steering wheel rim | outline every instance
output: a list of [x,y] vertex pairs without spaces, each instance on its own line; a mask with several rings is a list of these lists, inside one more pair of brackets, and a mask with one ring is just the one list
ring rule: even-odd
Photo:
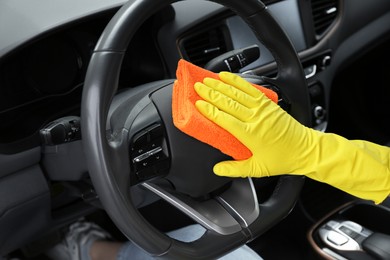
[[[246,230],[223,236],[209,231],[200,239],[191,243],[183,243],[170,238],[163,234],[143,219],[134,205],[128,192],[126,172],[130,172],[128,161],[124,160],[123,154],[129,154],[127,142],[129,131],[126,127],[120,127],[110,134],[111,140],[107,140],[106,125],[111,102],[117,90],[120,69],[122,61],[128,45],[134,34],[146,19],[158,10],[176,1],[173,0],[155,1],[151,0],[136,0],[128,2],[117,12],[104,31],[95,49],[90,62],[83,91],[81,115],[82,121],[83,144],[86,155],[89,172],[95,188],[104,207],[114,222],[128,238],[151,254],[163,258],[212,258],[217,257],[230,250],[243,244],[266,230],[289,213],[293,206],[303,184],[303,177],[287,176],[281,177],[276,189],[270,199],[260,205],[261,210],[258,218]],[[297,55],[289,39],[267,10],[264,4],[257,0],[241,2],[230,0],[215,0],[214,2],[227,6],[239,15],[251,26],[259,39],[272,53],[278,65],[279,71],[275,79],[265,78],[263,79],[277,86],[289,85],[289,88],[284,88],[284,93],[291,104],[291,114],[299,121],[307,126],[311,126],[309,96],[302,68]],[[279,208],[281,197],[287,206]],[[152,90],[155,86],[149,86]]]

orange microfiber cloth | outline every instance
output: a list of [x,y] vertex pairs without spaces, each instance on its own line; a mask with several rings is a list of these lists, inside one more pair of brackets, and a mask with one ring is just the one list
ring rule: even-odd
[[[208,77],[210,78],[219,79],[218,74],[209,71],[194,65],[184,60],[179,60],[178,67],[176,73],[177,79],[174,84],[172,98],[172,113],[174,125],[183,132],[193,137],[218,149],[222,152],[232,157],[237,160],[241,160],[246,159],[252,156],[250,150],[246,147],[232,135],[224,129],[205,118],[195,107],[195,102],[202,98],[194,91],[194,84],[197,82],[202,82],[204,78]],[[278,99],[277,93],[269,89],[253,84],[269,98],[276,103]]]

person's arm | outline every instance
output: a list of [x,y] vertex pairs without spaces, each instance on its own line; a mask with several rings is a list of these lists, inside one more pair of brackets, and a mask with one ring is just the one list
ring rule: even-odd
[[226,72],[221,72],[218,80],[207,78],[201,83],[196,83],[194,87],[197,92],[204,100],[197,101],[196,107],[203,115],[232,134],[254,154],[249,159],[241,161],[227,161],[218,163],[214,167],[214,172],[218,175],[233,177],[258,177],[285,174],[305,175],[315,180],[329,184],[353,195],[364,199],[373,200],[376,204],[381,202],[390,194],[389,148],[361,140],[351,141],[335,134],[320,132],[304,126],[297,121],[248,82],[237,75]]

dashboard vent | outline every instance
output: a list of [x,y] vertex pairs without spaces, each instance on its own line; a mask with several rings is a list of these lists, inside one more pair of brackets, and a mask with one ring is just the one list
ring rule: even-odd
[[192,63],[201,67],[203,67],[207,62],[216,57],[230,50],[229,40],[227,28],[223,26],[218,27],[209,29],[209,30],[194,34],[184,38],[180,41],[181,49],[184,58],[188,60]]
[[338,12],[338,5],[337,0],[311,0],[312,14],[314,22],[314,26],[315,32],[318,36],[320,36],[328,29],[335,19]]

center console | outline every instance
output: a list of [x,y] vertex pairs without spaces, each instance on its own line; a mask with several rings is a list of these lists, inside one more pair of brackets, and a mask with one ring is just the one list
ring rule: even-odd
[[325,259],[337,259],[341,260],[348,259],[370,260],[379,259],[390,259],[390,208],[385,206],[377,205],[363,201],[358,201],[343,206],[328,215],[313,226],[308,235],[309,241],[317,253]]

